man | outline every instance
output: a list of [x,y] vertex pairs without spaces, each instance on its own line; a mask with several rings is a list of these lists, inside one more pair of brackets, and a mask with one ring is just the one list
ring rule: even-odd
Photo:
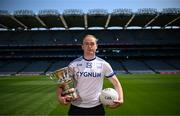
[[[97,43],[96,37],[92,35],[86,35],[83,40],[82,49],[84,51],[84,55],[83,56],[76,59],[69,64],[69,68],[75,69],[75,80],[77,81],[75,90],[76,89],[79,95],[78,99],[71,102],[71,105],[68,114],[71,115],[103,115],[105,114],[103,105],[100,103],[99,99],[99,95],[102,90],[103,84],[103,77],[107,77],[113,85],[119,96],[118,100],[114,100],[114,105],[108,107],[116,108],[122,104],[123,104],[123,92],[122,87],[111,67],[107,62],[100,58],[96,56],[96,51],[98,46]],[[58,99],[61,104],[69,104],[70,96],[61,96],[62,89],[58,87],[57,89],[57,93]]]

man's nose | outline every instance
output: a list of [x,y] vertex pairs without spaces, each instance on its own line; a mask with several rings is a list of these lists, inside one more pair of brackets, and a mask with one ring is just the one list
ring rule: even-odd
[[91,44],[86,45],[89,47],[91,47]]

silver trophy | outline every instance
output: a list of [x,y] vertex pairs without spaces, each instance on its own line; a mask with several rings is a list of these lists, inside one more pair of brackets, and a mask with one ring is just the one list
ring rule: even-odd
[[66,67],[62,68],[58,70],[55,71],[48,76],[53,80],[61,87],[63,91],[62,92],[62,96],[69,95],[72,99],[70,100],[76,100],[78,97],[77,93],[75,89],[75,86],[74,73],[73,69],[70,69],[69,67]]

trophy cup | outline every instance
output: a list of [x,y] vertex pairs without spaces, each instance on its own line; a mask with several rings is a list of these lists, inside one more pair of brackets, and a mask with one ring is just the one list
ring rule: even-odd
[[66,67],[62,68],[58,70],[55,71],[49,75],[50,78],[56,82],[59,86],[60,87],[62,88],[62,96],[69,95],[71,98],[71,100],[76,100],[78,97],[77,93],[75,89],[75,83],[73,69],[70,69],[69,67]]

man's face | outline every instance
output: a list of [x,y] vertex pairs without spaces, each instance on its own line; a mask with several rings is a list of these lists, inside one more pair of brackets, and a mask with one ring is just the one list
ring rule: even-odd
[[94,37],[90,36],[86,36],[86,37],[83,42],[82,48],[84,51],[84,53],[90,55],[91,54],[95,54],[97,47],[96,39]]

